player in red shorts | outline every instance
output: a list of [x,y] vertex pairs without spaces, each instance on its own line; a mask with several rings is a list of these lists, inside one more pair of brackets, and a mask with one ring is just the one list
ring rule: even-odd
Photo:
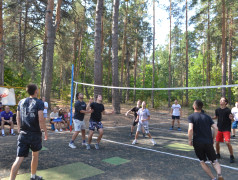
[[218,160],[220,157],[220,142],[224,142],[224,139],[230,153],[230,163],[234,163],[235,161],[235,159],[233,155],[233,150],[230,142],[231,132],[231,124],[233,120],[233,117],[231,113],[231,110],[227,107],[228,101],[225,97],[221,97],[220,102],[220,108],[216,109],[215,112],[215,117],[212,119],[218,119],[217,124],[218,128],[218,132],[216,138],[216,150]]

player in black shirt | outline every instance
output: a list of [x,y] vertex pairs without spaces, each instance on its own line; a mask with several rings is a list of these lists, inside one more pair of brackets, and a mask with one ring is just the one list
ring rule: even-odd
[[[141,107],[141,100],[139,100],[137,101],[137,105],[138,106],[134,107],[125,114],[127,116],[129,112],[133,112],[134,113],[134,117],[131,127],[131,131],[129,136],[132,137],[134,128],[138,123],[138,120],[137,122],[135,121],[137,117],[137,113],[138,111]],[[145,137],[145,135],[144,128],[142,128],[143,133],[143,137]]]
[[40,180],[44,178],[36,176],[36,172],[38,164],[39,152],[42,147],[42,136],[41,129],[43,129],[45,133],[45,140],[47,140],[48,136],[43,114],[44,104],[41,100],[37,99],[38,90],[36,84],[29,84],[27,87],[27,91],[30,97],[24,99],[19,102],[17,113],[17,122],[19,135],[18,139],[17,148],[17,157],[11,169],[10,180],[14,180],[16,177],[19,168],[25,157],[27,157],[30,149],[32,150],[31,174],[31,180]]
[[230,154],[230,163],[234,163],[235,160],[233,154],[233,149],[230,142],[231,132],[231,126],[233,119],[233,115],[231,114],[231,110],[227,107],[228,101],[225,97],[222,97],[220,100],[220,108],[216,109],[215,111],[215,115],[213,119],[218,119],[217,124],[218,128],[218,132],[216,138],[216,146],[217,158],[220,158],[220,142],[224,142],[224,138]]
[[92,111],[89,123],[89,128],[88,143],[86,147],[86,149],[90,150],[90,146],[92,139],[93,133],[94,135],[95,128],[98,130],[99,134],[98,138],[97,139],[97,143],[95,144],[95,148],[98,149],[99,149],[99,144],[101,139],[103,135],[103,125],[101,122],[102,118],[102,114],[105,115],[114,114],[114,111],[110,112],[105,111],[104,105],[102,103],[102,95],[97,95],[96,99],[96,103],[95,101],[94,103],[92,99],[90,99],[90,102],[87,107],[87,110],[91,108],[93,112]]
[[87,106],[86,104],[83,100],[84,96],[82,93],[78,93],[76,94],[77,102],[76,100],[74,107],[75,107],[74,120],[73,118],[75,132],[74,133],[72,137],[72,139],[69,144],[69,147],[74,148],[76,148],[76,145],[75,147],[74,142],[80,131],[81,131],[82,137],[82,141],[83,139],[82,145],[86,145],[85,136],[85,132],[86,126],[84,120],[84,115],[87,113],[91,113],[92,111],[93,110],[88,110],[87,112],[86,107]]
[[[211,118],[211,117],[201,112],[203,105],[202,101],[198,100],[196,100],[193,105],[194,111],[195,112],[188,117],[189,124],[188,133],[189,145],[194,147],[195,152],[200,161],[200,163],[203,169],[208,175],[211,179],[216,179],[212,173],[210,169],[205,162],[209,159],[217,173],[218,180],[223,180],[223,178],[221,174],[221,169],[220,165],[216,159],[216,155],[215,150],[213,146],[217,132],[218,129],[216,125]],[[212,127],[214,131],[214,137],[212,137],[212,133],[211,128]]]

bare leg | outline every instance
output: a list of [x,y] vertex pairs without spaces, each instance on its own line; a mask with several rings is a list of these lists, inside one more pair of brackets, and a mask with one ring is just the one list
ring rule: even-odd
[[[4,121],[1,121],[1,129],[4,133]],[[2,132],[2,134],[3,134],[3,133]]]
[[32,156],[31,167],[31,174],[36,174],[36,171],[38,166],[39,152],[39,151],[35,152],[32,152]]
[[203,169],[207,174],[210,178],[214,179],[215,178],[210,169],[207,165],[207,164],[204,163],[206,162],[202,161],[200,163]]
[[24,158],[25,157],[17,157],[15,161],[12,166],[10,176],[10,180],[15,180],[16,176],[22,162],[23,162]]
[[81,132],[82,136],[82,140],[85,140],[85,129],[82,129]]
[[97,131],[99,131],[99,135],[97,139],[97,143],[99,144],[103,135],[103,129],[102,128]]
[[219,163],[217,162],[219,161],[214,161],[214,163],[211,163],[216,171],[218,175],[221,175],[221,167]]
[[90,130],[89,132],[88,139],[88,144],[91,144],[93,133],[94,135],[94,131]]
[[172,127],[174,127],[174,124],[175,120],[172,120]]
[[179,128],[180,126],[180,120],[179,119],[177,120],[178,126]]
[[136,131],[135,139],[136,141],[139,135],[139,131]]
[[72,141],[74,141],[78,135],[80,131],[75,131],[72,137]]
[[220,142],[216,142],[216,153],[219,154],[220,154]]
[[226,144],[230,153],[230,155],[233,155],[233,149],[230,143],[231,142],[226,142]]
[[145,134],[145,130],[143,126],[142,129],[142,133]]
[[131,129],[131,133],[133,133],[134,127],[132,124]]
[[147,134],[150,139],[152,139],[152,137],[150,133]]
[[232,129],[232,133],[234,137],[235,134],[235,129]]

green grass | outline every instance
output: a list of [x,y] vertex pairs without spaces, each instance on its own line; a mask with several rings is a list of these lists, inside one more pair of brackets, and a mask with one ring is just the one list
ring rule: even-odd
[[120,165],[131,161],[129,160],[118,157],[111,157],[113,158],[104,159],[103,161],[110,164],[115,165]]

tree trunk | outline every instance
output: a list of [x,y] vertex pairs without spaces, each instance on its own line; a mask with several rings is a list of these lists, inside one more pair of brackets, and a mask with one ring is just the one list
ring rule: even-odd
[[[123,80],[124,68],[124,64],[125,54],[126,46],[127,42],[126,44],[127,39],[126,35],[127,29],[127,16],[128,2],[127,2],[125,14],[124,25],[123,40],[122,52],[121,65],[121,78],[120,85],[122,88],[123,84]],[[124,90],[120,90],[120,99],[122,103],[122,91]]]
[[[152,88],[154,88],[154,79],[155,69],[154,65],[155,57],[155,0],[153,0],[153,55],[152,64],[153,68],[152,75]],[[152,90],[151,99],[151,107],[154,108],[154,90]]]
[[[126,87],[130,87],[130,54],[128,49],[127,48],[126,59],[126,70],[127,68],[126,75]],[[129,89],[127,89],[126,92],[126,101],[129,101]]]
[[[232,12],[230,12],[230,19],[229,34],[229,54],[228,69],[228,84],[232,84],[232,60],[233,44],[233,21]],[[232,103],[232,99],[231,94],[232,96],[231,88],[228,88],[228,100],[231,104]]]
[[[18,11],[19,15],[18,30],[19,41],[18,42],[18,49],[19,47],[18,52],[18,61],[21,66],[22,64],[22,32],[21,28],[22,20],[22,9],[21,5],[22,7],[21,1],[18,1],[19,5],[19,9]],[[21,68],[22,70],[22,67]]]
[[[143,88],[145,88],[145,80],[146,66],[146,50],[144,47],[144,57],[143,70]],[[144,98],[144,91],[142,91],[142,95]]]
[[[136,37],[135,47],[134,62],[134,87],[135,89],[136,88],[136,84],[137,74],[137,65],[138,51],[138,38]],[[136,99],[136,90],[134,89],[133,94],[133,103],[135,103]],[[136,30],[136,35],[137,33],[137,28]]]
[[[114,0],[113,3],[113,10],[112,35],[112,82],[113,86],[119,86],[118,67],[118,25],[119,7],[119,1],[121,0]],[[119,112],[120,114],[120,103],[119,90],[117,89],[112,89],[112,102],[114,111],[118,114]]]
[[[170,25],[169,40],[169,65],[168,63],[169,69],[169,88],[171,87],[171,26],[172,16],[171,7],[172,5],[171,0],[170,1]],[[169,89],[168,93],[168,107],[172,106],[171,105],[170,102],[171,104],[171,92]]]
[[[101,25],[101,20],[103,8],[103,0],[97,0],[96,10],[95,25],[95,52],[94,69],[94,84],[98,85],[102,85],[102,59],[101,54],[102,50],[101,43],[101,30],[102,32]],[[94,87],[94,97],[95,99],[97,95],[102,95],[102,88],[100,87]]]
[[45,33],[43,43],[43,49],[42,60],[41,75],[41,98],[44,97],[44,85],[43,83],[45,70],[46,58],[47,41],[46,30]]
[[24,21],[25,19],[24,26],[24,33],[22,47],[22,55],[21,59],[22,63],[24,63],[25,57],[25,53],[26,39],[27,28],[28,18],[28,1],[26,1],[25,8],[25,17]]
[[207,37],[207,86],[211,85],[210,84],[210,68],[211,70],[210,66],[210,62],[211,62],[210,58],[211,60],[210,55],[210,46],[211,48],[210,41],[210,0],[208,0],[208,7],[207,12],[208,10],[207,14],[208,12],[208,22]]
[[[226,9],[225,0],[222,0],[222,85],[226,85],[226,70],[227,66],[226,57]],[[222,96],[225,97],[226,95],[226,88],[222,88]]]
[[[186,87],[188,87],[188,15],[187,15],[188,13],[187,0],[186,1]],[[186,89],[186,105],[188,105],[188,100],[189,102],[188,97],[188,89]]]
[[4,34],[3,29],[3,17],[2,13],[3,9],[2,6],[3,0],[0,0],[0,85],[4,86],[4,49],[3,34]]

